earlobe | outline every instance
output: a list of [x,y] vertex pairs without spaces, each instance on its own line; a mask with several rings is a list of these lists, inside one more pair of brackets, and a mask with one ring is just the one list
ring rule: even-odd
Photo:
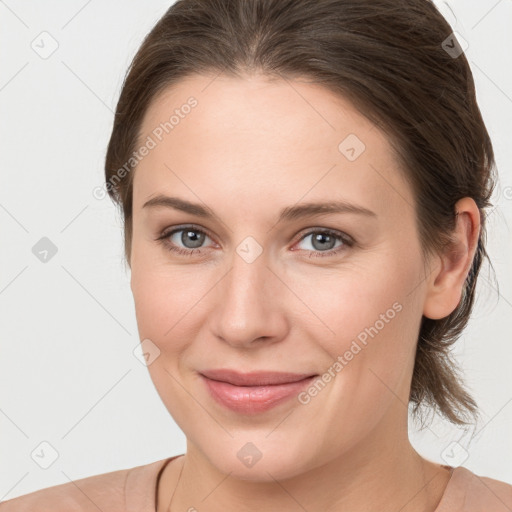
[[454,311],[460,302],[465,281],[471,267],[476,250],[480,231],[480,212],[473,198],[466,197],[458,201],[455,206],[457,212],[455,229],[452,235],[452,242],[446,247],[445,251],[436,258],[438,262],[427,283],[427,289],[423,313],[427,318],[436,319],[445,318]]

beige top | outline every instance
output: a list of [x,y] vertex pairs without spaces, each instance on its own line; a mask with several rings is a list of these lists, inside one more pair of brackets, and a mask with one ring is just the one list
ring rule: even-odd
[[[156,512],[156,498],[158,479],[165,466],[178,455],[148,464],[89,477],[43,489],[0,503],[0,512],[96,512],[100,510],[106,512]],[[478,476],[464,467],[448,468],[453,472],[440,502],[435,512],[512,512],[512,485],[491,478]]]

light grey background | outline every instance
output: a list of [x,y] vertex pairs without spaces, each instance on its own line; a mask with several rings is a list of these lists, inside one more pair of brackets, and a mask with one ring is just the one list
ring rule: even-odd
[[[142,2],[87,1],[47,2],[0,0],[0,46],[2,53],[0,72],[1,163],[0,220],[2,238],[0,254],[0,500],[9,499],[38,489],[93,475],[149,463],[185,451],[185,438],[163,406],[146,369],[132,353],[139,342],[128,272],[123,265],[122,220],[108,197],[98,201],[91,192],[103,183],[103,161],[113,119],[113,112],[125,72],[142,39],[171,3],[158,0]],[[417,433],[411,424],[411,440],[420,453],[437,462],[466,466],[476,473],[512,483],[512,399],[511,370],[512,282],[511,275],[512,163],[512,85],[511,46],[512,1],[455,0],[438,4],[454,29],[469,43],[466,53],[474,73],[479,103],[494,145],[501,179],[494,197],[495,208],[489,219],[489,249],[499,284],[500,297],[485,266],[479,283],[480,294],[470,326],[454,350],[469,386],[481,407],[484,421],[468,434],[437,419],[431,427]],[[44,264],[31,251],[43,236],[49,238],[59,251]],[[40,466],[50,463],[54,449],[59,456],[46,470]],[[53,44],[59,45],[51,56],[46,56]]]

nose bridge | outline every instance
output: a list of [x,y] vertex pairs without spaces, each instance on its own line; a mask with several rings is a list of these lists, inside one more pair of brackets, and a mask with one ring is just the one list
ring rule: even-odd
[[233,255],[229,272],[218,284],[216,302],[211,317],[214,334],[233,345],[246,345],[260,338],[275,338],[279,336],[279,329],[283,327],[285,323],[282,310],[279,305],[278,292],[272,280],[274,274],[266,267],[269,263],[265,253],[255,245],[254,241],[246,240],[239,245]]

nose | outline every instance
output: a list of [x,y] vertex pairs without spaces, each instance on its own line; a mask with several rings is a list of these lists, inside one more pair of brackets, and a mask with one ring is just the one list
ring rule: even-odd
[[232,264],[227,273],[216,286],[215,303],[209,315],[209,320],[213,335],[235,348],[249,348],[277,342],[285,338],[289,327],[288,321],[285,313],[286,287],[270,268],[265,253],[261,254],[255,261],[248,262],[235,253],[232,259]]

